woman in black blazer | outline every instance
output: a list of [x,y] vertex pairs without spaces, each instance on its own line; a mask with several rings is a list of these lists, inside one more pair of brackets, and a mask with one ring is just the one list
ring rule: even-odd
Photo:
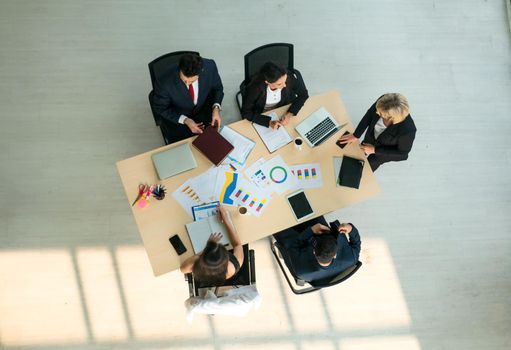
[[342,144],[349,144],[358,140],[367,128],[364,139],[360,147],[366,155],[372,170],[375,171],[381,164],[391,161],[399,161],[406,160],[412,147],[416,132],[416,128],[413,120],[409,113],[409,105],[406,97],[398,93],[389,93],[381,96],[369,109],[359,123],[354,133],[344,136],[339,139]]
[[[258,124],[275,129],[281,126],[287,124],[292,116],[297,114],[307,99],[308,93],[304,83],[299,75],[295,76],[292,72],[285,69],[271,62],[267,62],[262,67],[259,73],[254,76],[243,94],[243,100],[241,112],[243,119],[247,119]],[[291,105],[287,113],[277,121],[271,121],[270,117],[260,114],[267,111],[291,103]]]

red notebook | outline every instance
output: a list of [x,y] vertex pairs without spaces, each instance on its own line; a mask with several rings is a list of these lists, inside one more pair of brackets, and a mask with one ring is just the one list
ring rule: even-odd
[[221,135],[219,133],[215,127],[209,126],[191,143],[214,164],[217,166],[221,163],[234,148],[232,144],[228,141]]

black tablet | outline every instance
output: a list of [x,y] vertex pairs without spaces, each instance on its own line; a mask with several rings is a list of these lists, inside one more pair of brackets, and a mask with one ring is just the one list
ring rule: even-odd
[[308,218],[314,215],[314,212],[303,190],[301,190],[291,194],[286,197],[296,219],[298,221]]

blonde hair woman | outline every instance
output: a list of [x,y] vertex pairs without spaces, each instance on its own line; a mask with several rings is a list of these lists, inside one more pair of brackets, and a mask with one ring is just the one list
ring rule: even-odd
[[369,109],[359,123],[354,133],[344,136],[339,139],[342,144],[349,144],[359,140],[359,139],[366,130],[364,140],[360,146],[366,155],[372,170],[375,171],[381,164],[391,161],[402,161],[407,159],[415,138],[416,130],[414,122],[409,113],[409,105],[406,97],[398,93],[388,93],[381,96]]

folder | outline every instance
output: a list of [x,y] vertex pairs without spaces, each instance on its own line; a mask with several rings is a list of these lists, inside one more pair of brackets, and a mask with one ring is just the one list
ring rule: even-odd
[[208,126],[203,133],[198,136],[191,144],[195,147],[214,164],[217,166],[221,163],[234,148],[232,144],[228,141],[219,133],[215,127]]
[[349,187],[358,189],[360,184],[364,163],[364,161],[346,156],[343,156],[337,180],[337,183],[341,186]]

